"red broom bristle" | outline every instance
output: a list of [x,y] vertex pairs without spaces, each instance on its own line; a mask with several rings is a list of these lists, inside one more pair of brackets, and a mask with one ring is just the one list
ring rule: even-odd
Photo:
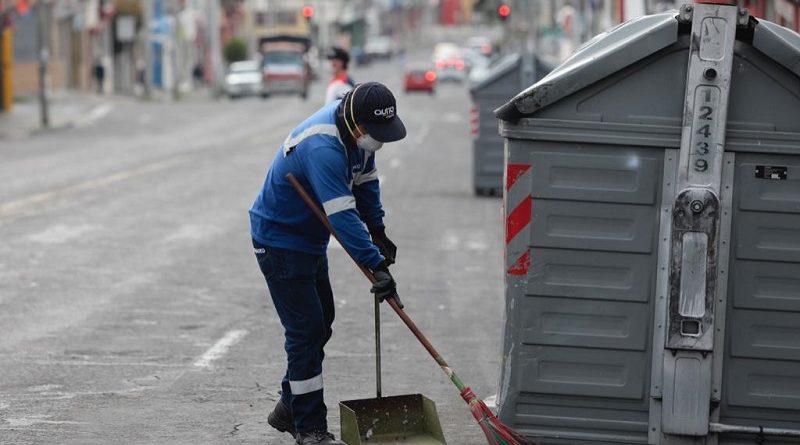
[[462,398],[469,404],[471,413],[477,421],[487,438],[489,445],[540,445],[536,442],[527,438],[514,430],[499,420],[483,401],[477,398],[470,388],[465,388],[461,393]]

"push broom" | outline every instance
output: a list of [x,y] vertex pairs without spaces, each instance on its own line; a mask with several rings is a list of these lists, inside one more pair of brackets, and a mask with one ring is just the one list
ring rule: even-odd
[[[472,414],[485,434],[489,445],[538,445],[537,443],[525,437],[500,421],[482,400],[478,398],[470,388],[465,385],[428,340],[412,320],[399,305],[395,298],[389,298],[387,302],[428,352],[460,392],[461,396],[469,406]],[[289,173],[286,177],[304,201],[336,240],[344,246],[342,242],[331,225],[326,215],[319,207],[293,175]],[[373,285],[376,281],[370,270],[356,262],[356,264]],[[355,258],[348,252],[355,263]]]

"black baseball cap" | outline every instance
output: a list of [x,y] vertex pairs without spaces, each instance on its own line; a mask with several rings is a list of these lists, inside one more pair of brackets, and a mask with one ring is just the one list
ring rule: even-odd
[[[356,123],[364,126],[368,135],[381,142],[393,142],[403,139],[406,135],[406,129],[402,121],[397,114],[397,107],[395,98],[389,89],[383,84],[376,82],[366,82],[355,86],[348,95],[352,96],[347,100],[351,101]],[[350,105],[346,105],[345,113],[349,119]],[[343,99],[343,103],[349,102]]]
[[325,57],[329,60],[333,60],[335,59],[340,60],[347,64],[350,59],[349,54],[344,48],[334,46],[330,48]]

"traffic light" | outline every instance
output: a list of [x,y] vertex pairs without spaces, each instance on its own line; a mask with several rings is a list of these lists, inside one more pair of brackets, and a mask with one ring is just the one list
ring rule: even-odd
[[310,20],[311,20],[314,14],[314,8],[311,6],[304,6],[302,9],[302,14],[305,19]]
[[511,13],[511,8],[507,3],[503,3],[498,6],[497,11],[498,16],[501,21],[506,21],[509,17]]

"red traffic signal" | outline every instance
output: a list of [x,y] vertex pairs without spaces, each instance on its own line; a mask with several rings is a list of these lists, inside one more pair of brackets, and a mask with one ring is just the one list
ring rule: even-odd
[[302,8],[302,13],[303,17],[307,19],[311,19],[313,17],[314,13],[314,8],[311,6],[306,6]]
[[500,19],[504,21],[510,16],[511,12],[511,7],[507,4],[504,3],[497,7],[497,13]]

